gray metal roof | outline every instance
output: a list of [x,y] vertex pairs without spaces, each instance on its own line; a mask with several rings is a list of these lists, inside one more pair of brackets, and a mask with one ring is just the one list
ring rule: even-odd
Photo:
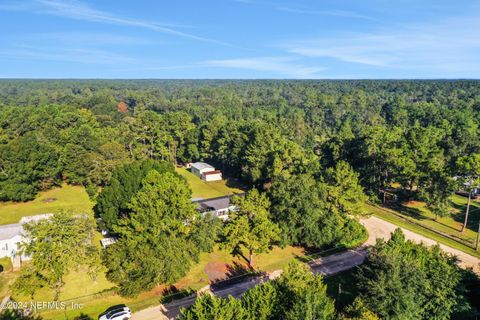
[[228,209],[231,205],[229,196],[224,196],[226,197],[221,197],[203,200],[197,201],[199,211],[214,210]]
[[0,228],[0,240],[7,240],[12,238],[23,233],[23,228],[21,224],[9,224],[7,225],[1,225]]
[[42,214],[30,216],[28,216],[21,218],[20,222],[14,224],[0,225],[0,240],[7,240],[12,238],[18,235],[22,235],[24,231],[23,226],[23,224],[31,222],[37,222],[44,219],[50,218],[53,214],[49,213],[47,214]]
[[197,162],[192,164],[192,167],[197,168],[195,169],[200,170],[208,168],[214,169],[214,167],[206,163],[201,162]]

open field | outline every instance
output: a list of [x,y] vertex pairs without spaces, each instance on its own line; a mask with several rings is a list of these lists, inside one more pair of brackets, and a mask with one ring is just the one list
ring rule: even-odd
[[[129,305],[134,312],[160,303],[161,299],[171,295],[169,290],[173,287],[160,286],[135,298],[121,298],[111,289],[115,286],[107,280],[103,271],[98,277],[95,283],[84,271],[80,270],[68,275],[65,280],[65,285],[60,295],[60,301],[66,301],[69,307],[72,302],[82,304],[82,308],[74,311],[67,306],[67,310],[55,310],[43,311],[38,314],[45,319],[65,319],[65,315],[70,320],[82,314],[95,318],[110,306],[122,303]],[[213,252],[201,254],[199,262],[193,266],[188,274],[173,285],[174,292],[188,289],[197,290],[209,284],[210,280],[207,272],[210,266],[226,266],[220,270],[226,272],[226,278],[238,276],[245,272],[249,272],[246,267],[246,260],[242,257],[232,257],[229,252],[216,248]],[[291,261],[304,254],[304,249],[297,247],[280,248],[276,247],[269,253],[255,255],[255,264],[257,271],[272,271],[283,267]],[[18,272],[9,271],[0,274],[0,298],[7,294],[8,286],[18,276]],[[35,301],[51,301],[53,297],[53,292],[47,289],[42,289],[35,296]],[[19,301],[28,301],[28,297],[14,297]]]
[[238,188],[229,186],[229,181],[226,180],[209,182],[205,182],[185,168],[176,168],[176,171],[181,175],[186,178],[192,190],[192,198],[211,198],[234,194],[237,193],[243,193],[244,191]]
[[64,185],[64,186],[40,193],[37,198],[31,201],[22,203],[6,202],[0,202],[0,224],[4,224],[17,223],[22,217],[40,214],[57,212],[63,209],[66,210],[73,210],[77,212],[91,212],[93,205],[88,196],[84,188],[80,186],[76,186]]

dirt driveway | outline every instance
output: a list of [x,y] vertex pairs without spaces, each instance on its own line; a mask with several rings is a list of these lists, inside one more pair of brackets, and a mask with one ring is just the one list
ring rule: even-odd
[[[392,232],[398,227],[391,223],[373,216],[359,221],[367,228],[369,235],[366,245],[374,245],[377,238],[389,239]],[[478,274],[480,274],[480,259],[463,252],[457,249],[441,244],[440,245],[442,250],[458,257],[458,265],[464,268],[472,268]],[[401,228],[404,233],[406,238],[420,244],[422,242],[427,245],[434,245],[438,243],[433,240],[417,234],[411,231]]]

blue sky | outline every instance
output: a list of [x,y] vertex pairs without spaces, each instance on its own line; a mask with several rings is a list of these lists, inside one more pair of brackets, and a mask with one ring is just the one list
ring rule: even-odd
[[444,0],[320,0],[316,1],[296,0],[220,0],[158,1],[134,0],[0,0],[0,77],[7,78],[255,78],[480,78],[480,1]]

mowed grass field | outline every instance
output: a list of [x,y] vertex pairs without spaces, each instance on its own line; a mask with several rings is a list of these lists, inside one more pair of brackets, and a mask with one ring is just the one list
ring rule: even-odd
[[[172,295],[166,286],[160,286],[135,298],[125,298],[116,294],[114,290],[115,285],[106,279],[105,270],[101,271],[94,282],[83,269],[70,272],[65,278],[65,285],[62,289],[60,296],[60,301],[67,301],[67,310],[45,310],[38,313],[44,319],[72,319],[85,315],[95,319],[108,308],[114,305],[124,303],[128,305],[135,311],[158,304],[165,295]],[[0,223],[17,223],[22,217],[31,215],[56,212],[60,210],[87,211],[93,214],[92,210],[93,204],[83,187],[65,185],[39,194],[35,200],[23,203],[0,203]],[[187,275],[174,284],[175,290],[197,290],[209,284],[210,280],[207,271],[212,266],[223,266],[227,269],[246,265],[246,261],[243,257],[233,256],[226,250],[215,248],[214,252],[202,254],[198,263],[193,264]],[[303,249],[296,247],[276,248],[269,253],[260,254],[255,256],[255,264],[257,271],[270,271],[282,268],[292,260],[304,255]],[[185,169],[177,169],[187,180],[192,188],[194,197],[208,198],[244,192],[240,189],[228,187],[226,181],[206,183]],[[7,295],[12,295],[9,287],[19,275],[19,271],[12,271],[8,258],[0,263],[5,266],[4,272],[0,273],[0,299]],[[51,301],[53,297],[53,291],[47,288],[43,288],[34,295],[34,301]],[[29,301],[30,297],[16,295],[12,297],[18,301]],[[81,309],[75,310],[71,308],[71,303],[81,303]],[[98,234],[96,242],[100,247],[101,234]]]
[[[86,315],[95,319],[101,313],[111,306],[123,303],[129,306],[134,312],[148,307],[160,304],[163,298],[171,298],[180,293],[170,293],[172,286],[159,286],[148,292],[143,293],[135,298],[122,298],[109,289],[114,286],[105,279],[104,273],[100,275],[95,283],[84,272],[80,270],[69,275],[65,280],[66,284],[60,296],[60,301],[67,301],[67,310],[52,310],[40,312],[39,315],[45,319],[57,320],[72,319],[81,315]],[[233,256],[227,251],[217,247],[212,252],[201,254],[198,262],[193,265],[187,275],[175,283],[173,287],[180,292],[184,290],[197,290],[209,284],[210,280],[206,271],[209,265],[223,265],[232,270],[230,277],[237,276],[236,272],[245,272],[232,269],[239,266],[246,266],[246,261],[243,257]],[[291,247],[281,248],[275,247],[271,252],[254,256],[256,271],[271,271],[283,268],[291,261],[304,255],[304,249],[297,247]],[[50,301],[54,293],[46,289],[42,289],[35,297],[35,301]],[[82,304],[82,309],[74,310],[70,307],[72,302]],[[18,297],[18,301],[27,301],[27,297]]]
[[404,203],[402,206],[402,210],[399,210],[401,214],[422,224],[441,232],[458,238],[463,240],[471,246],[475,245],[477,231],[480,212],[480,203],[476,200],[472,199],[470,207],[468,225],[462,233],[461,231],[464,221],[468,198],[458,195],[453,195],[451,198],[451,214],[445,217],[439,217],[436,219],[435,215],[426,207],[425,203],[415,201]]
[[190,172],[187,168],[180,168],[176,167],[176,172],[183,176],[188,182],[192,190],[192,198],[201,198],[205,199],[210,198],[219,197],[227,195],[232,195],[238,193],[243,193],[243,190],[235,187],[230,187],[227,180],[208,182],[206,182]]
[[92,212],[93,203],[90,200],[88,195],[83,187],[79,186],[74,186],[64,185],[64,186],[40,193],[34,201],[16,203],[18,202],[0,202],[0,225],[5,224],[18,223],[22,217],[48,213],[54,213],[63,210],[71,210],[75,212]]

